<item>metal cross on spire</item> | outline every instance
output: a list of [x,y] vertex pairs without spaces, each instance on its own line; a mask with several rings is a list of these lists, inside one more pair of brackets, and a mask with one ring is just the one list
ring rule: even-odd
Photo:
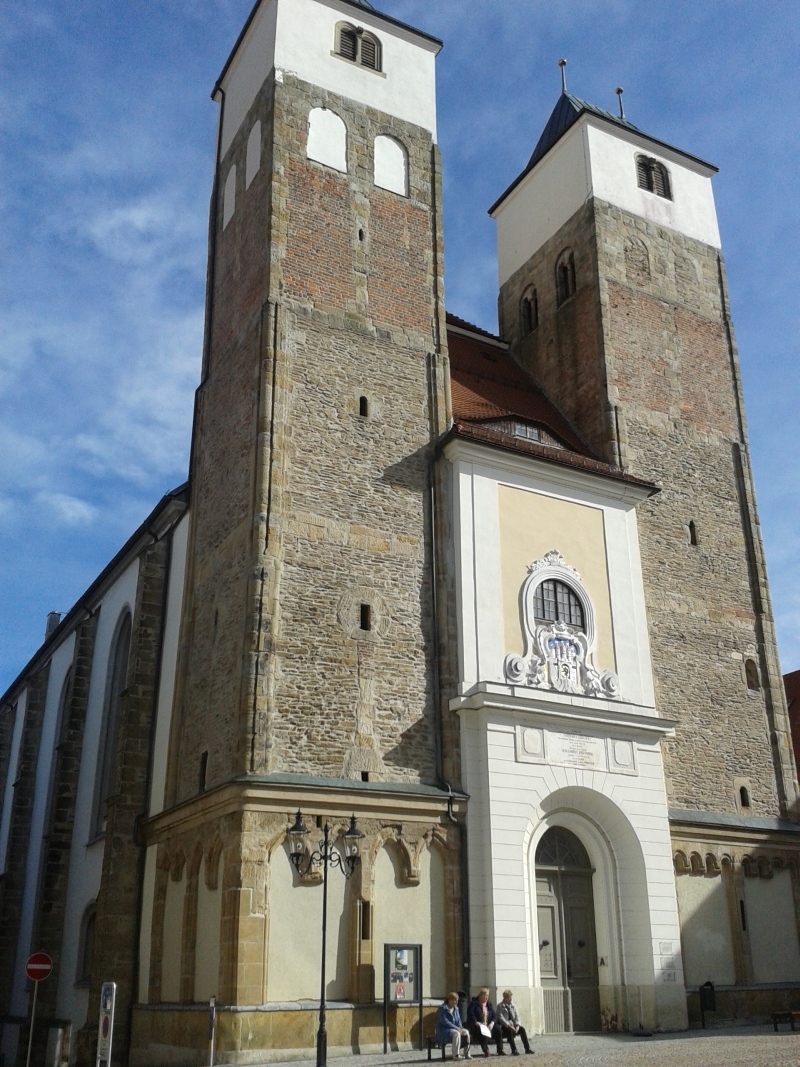
[[621,120],[625,120],[625,117],[623,101],[623,93],[624,91],[622,87],[617,87],[615,90],[616,95],[618,96],[620,116]]
[[567,62],[566,58],[562,58],[558,61],[558,65],[561,70],[562,93],[566,93],[566,81],[565,70]]

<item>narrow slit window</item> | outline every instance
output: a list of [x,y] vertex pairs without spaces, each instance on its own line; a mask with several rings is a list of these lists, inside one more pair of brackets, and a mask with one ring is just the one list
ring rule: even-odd
[[369,413],[369,404],[367,396],[361,396],[359,399],[359,413],[361,417],[368,417]]
[[745,907],[744,901],[740,898],[739,904],[740,908],[741,926],[743,931],[747,931],[747,925]]
[[361,778],[362,782],[369,782],[369,772],[367,771],[362,771],[361,774]]
[[362,631],[370,631],[372,628],[372,624],[371,605],[367,604],[361,604],[360,613],[360,627]]
[[690,544],[693,546],[697,546],[699,542],[698,543],[698,539],[697,528],[695,523],[693,520],[689,522],[689,532]]
[[208,751],[204,751],[201,755],[199,769],[199,793],[206,791],[208,759]]
[[742,808],[750,808],[750,797],[748,789],[744,786],[741,786],[739,790],[740,802]]
[[371,939],[371,902],[364,900],[361,906],[361,940],[364,941]]

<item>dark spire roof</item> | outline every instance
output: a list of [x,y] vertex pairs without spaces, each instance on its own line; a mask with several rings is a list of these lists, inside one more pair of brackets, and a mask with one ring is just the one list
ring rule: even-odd
[[373,5],[366,0],[348,0],[348,2],[356,6],[358,6],[372,10],[374,10]]
[[549,118],[526,167],[489,210],[489,215],[494,212],[511,192],[541,160],[560,139],[578,120],[582,115],[587,113],[623,130],[629,131],[649,141],[655,145],[680,155],[716,173],[718,168],[704,160],[672,145],[651,136],[627,120],[578,98],[563,90]]
[[527,169],[531,169],[575,122],[583,112],[588,112],[621,127],[641,133],[633,124],[605,110],[601,109],[566,92],[562,92],[529,161]]

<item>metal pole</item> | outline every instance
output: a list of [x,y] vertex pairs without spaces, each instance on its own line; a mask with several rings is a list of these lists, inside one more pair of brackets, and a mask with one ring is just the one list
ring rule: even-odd
[[323,850],[323,895],[321,981],[319,1027],[317,1037],[317,1056],[316,1067],[326,1067],[327,1059],[326,999],[326,952],[327,908],[328,863],[329,855],[329,828],[327,820],[324,827]]
[[30,1064],[34,1026],[35,1014],[39,982],[37,980],[34,984],[34,991],[31,1014],[31,1019],[27,1052],[26,1067],[29,1067]]
[[210,1040],[210,1067],[214,1067],[215,1041],[216,1009],[216,996],[211,996],[209,1003],[209,1018]]

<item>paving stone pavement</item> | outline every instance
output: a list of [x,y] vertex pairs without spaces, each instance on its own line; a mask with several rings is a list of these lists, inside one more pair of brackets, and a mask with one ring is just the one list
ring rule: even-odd
[[[741,1026],[703,1031],[693,1030],[681,1033],[656,1035],[650,1038],[635,1038],[628,1034],[580,1035],[549,1035],[532,1038],[534,1056],[520,1056],[520,1067],[677,1067],[800,1067],[800,1034],[783,1030],[776,1034],[770,1026]],[[329,1064],[341,1067],[418,1067],[427,1063],[426,1053],[405,1051],[379,1055],[329,1056]],[[313,1067],[315,1059],[293,1060],[290,1067]],[[472,1059],[474,1067],[479,1067],[485,1058],[480,1054]],[[439,1053],[434,1053],[432,1064],[438,1067],[442,1062]],[[273,1062],[268,1067],[281,1067]]]

